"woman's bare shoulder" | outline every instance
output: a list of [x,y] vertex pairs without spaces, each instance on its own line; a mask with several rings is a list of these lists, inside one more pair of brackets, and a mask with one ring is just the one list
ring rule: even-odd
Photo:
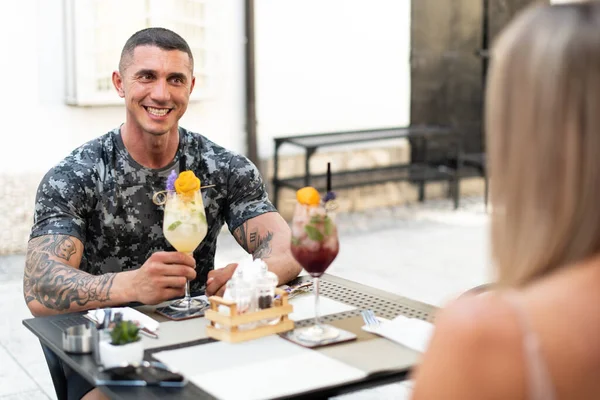
[[482,294],[465,296],[459,298],[451,302],[436,315],[436,331],[444,334],[444,340],[453,340],[464,346],[475,349],[479,346],[488,347],[492,342],[497,344],[506,340],[510,342],[514,339],[520,337],[516,314],[514,309],[503,294],[498,292],[487,292]]
[[[415,399],[444,398],[485,398],[484,392],[496,393],[503,390],[512,390],[505,395],[517,399],[523,384],[522,373],[523,364],[520,360],[522,355],[521,338],[515,316],[510,306],[502,296],[494,293],[487,293],[481,295],[461,297],[451,303],[436,315],[435,333],[416,373]],[[512,381],[511,385],[505,384]]]

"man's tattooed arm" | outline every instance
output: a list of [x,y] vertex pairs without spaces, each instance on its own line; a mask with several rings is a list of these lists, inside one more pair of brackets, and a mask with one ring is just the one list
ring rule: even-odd
[[249,219],[241,225],[234,231],[234,235],[239,244],[248,252],[252,254],[254,259],[261,258],[268,264],[270,270],[278,275],[280,279],[280,283],[284,283],[296,277],[300,273],[301,268],[291,254],[290,248],[291,234],[289,226],[278,213],[271,212]]
[[254,259],[260,258],[263,259],[270,257],[272,251],[271,242],[273,238],[273,232],[266,230],[263,232],[260,231],[258,226],[251,226],[249,221],[245,221],[234,233],[237,241],[247,252],[252,254]]
[[23,283],[25,301],[34,315],[43,315],[79,311],[108,305],[114,301],[113,290],[116,274],[108,274],[95,276],[79,270],[84,245],[76,238],[64,235],[46,235],[29,240]]

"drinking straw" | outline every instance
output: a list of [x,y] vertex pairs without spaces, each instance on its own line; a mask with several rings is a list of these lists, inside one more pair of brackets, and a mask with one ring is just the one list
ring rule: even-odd
[[332,188],[331,187],[331,164],[329,161],[327,164],[327,185],[326,189],[327,193],[331,192]]
[[185,156],[182,151],[182,153],[179,160],[179,173],[180,173],[186,170],[186,163]]

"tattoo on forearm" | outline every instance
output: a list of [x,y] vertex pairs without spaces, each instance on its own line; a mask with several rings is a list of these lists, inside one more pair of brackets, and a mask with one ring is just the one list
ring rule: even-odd
[[91,275],[61,262],[57,259],[69,260],[77,251],[75,244],[71,239],[63,235],[49,235],[33,239],[30,243],[27,255],[24,277],[24,295],[27,303],[36,300],[47,308],[59,311],[69,310],[72,304],[83,306],[92,301],[103,302],[110,300],[110,293],[116,274],[107,274],[99,276]]
[[238,243],[247,251],[252,254],[254,259],[261,258],[267,258],[271,255],[272,249],[271,242],[273,238],[273,232],[267,230],[262,236],[257,227],[250,232],[249,231],[247,222],[241,225],[235,232]]

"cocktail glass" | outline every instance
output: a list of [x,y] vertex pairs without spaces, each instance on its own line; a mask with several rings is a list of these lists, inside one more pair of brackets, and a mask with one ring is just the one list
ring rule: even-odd
[[[163,231],[165,237],[168,241],[176,250],[193,256],[193,253],[206,236],[208,228],[203,202],[200,190],[189,194],[179,194],[172,191],[167,193],[164,208]],[[192,313],[201,308],[205,308],[205,303],[190,297],[189,280],[185,288],[185,298],[170,303],[170,307],[174,309]]]
[[339,251],[339,243],[337,229],[334,218],[334,213],[328,210],[324,204],[314,205],[307,205],[297,202],[292,223],[291,251],[294,257],[299,263],[313,278],[313,288],[315,296],[315,312],[314,325],[306,328],[296,329],[295,334],[299,340],[314,343],[320,343],[337,338],[340,333],[336,328],[321,323],[319,312],[319,290],[320,278],[336,257]]

